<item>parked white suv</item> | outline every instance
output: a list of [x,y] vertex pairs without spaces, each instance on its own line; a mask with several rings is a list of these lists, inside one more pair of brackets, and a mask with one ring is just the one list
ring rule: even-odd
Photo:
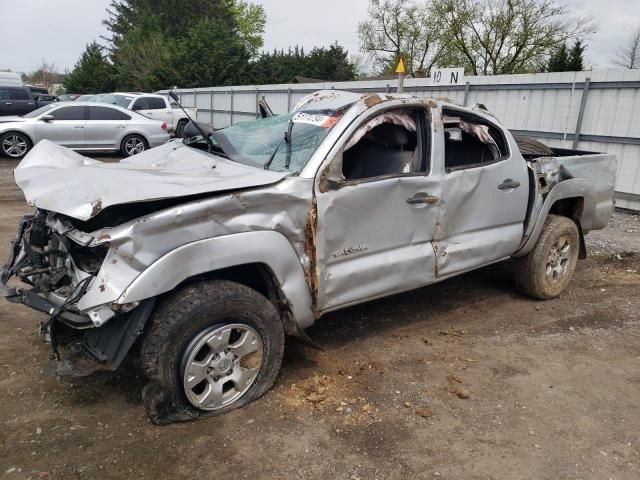
[[[98,101],[102,103],[106,103],[118,105],[153,119],[166,122],[168,131],[178,137],[182,137],[184,128],[189,121],[187,116],[174,101],[162,95],[157,94],[135,93],[123,93],[118,92],[102,96]],[[187,108],[185,109],[192,118],[196,118],[197,108]]]

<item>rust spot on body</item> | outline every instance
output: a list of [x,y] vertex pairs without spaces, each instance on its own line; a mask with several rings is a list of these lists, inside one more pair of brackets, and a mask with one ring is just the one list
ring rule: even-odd
[[377,94],[373,94],[371,95],[367,95],[364,99],[364,104],[368,107],[370,108],[383,102],[383,99]]
[[316,309],[318,292],[318,281],[316,265],[316,240],[317,218],[317,209],[316,200],[314,196],[307,218],[304,231],[305,241],[304,249],[309,261],[308,269],[305,269],[305,277],[312,294],[312,304],[317,317]]

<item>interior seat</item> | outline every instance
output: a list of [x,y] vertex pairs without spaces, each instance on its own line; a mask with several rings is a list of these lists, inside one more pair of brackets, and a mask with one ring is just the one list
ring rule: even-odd
[[358,143],[344,153],[343,160],[343,173],[346,179],[354,180],[398,173],[408,173],[413,171],[416,157],[417,143],[416,134],[401,126],[389,123],[383,123],[370,130]]

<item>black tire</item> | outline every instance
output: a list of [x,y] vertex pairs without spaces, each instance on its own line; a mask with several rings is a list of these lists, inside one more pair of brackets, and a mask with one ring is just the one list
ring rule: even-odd
[[[28,136],[20,132],[11,131],[5,133],[0,136],[0,153],[4,156],[14,160],[22,159],[31,149],[33,145]],[[23,143],[26,148],[23,152],[20,147]],[[19,150],[15,151],[17,147]],[[16,139],[18,143],[16,143]]]
[[182,138],[184,134],[184,130],[188,122],[189,121],[184,119],[179,121],[176,127],[175,133],[175,137]]
[[[155,309],[142,342],[140,356],[143,370],[150,381],[143,390],[143,399],[148,416],[156,425],[195,419],[202,416],[215,416],[240,407],[258,398],[271,388],[280,370],[284,348],[284,331],[282,322],[275,307],[268,299],[249,287],[229,281],[216,280],[202,282],[184,287],[165,297]],[[252,384],[234,402],[214,410],[204,410],[194,407],[187,397],[185,384],[185,358],[190,352],[195,341],[214,329],[224,328],[225,325],[245,325],[257,333],[262,345],[262,362]]]
[[544,157],[553,156],[554,154],[552,149],[541,142],[530,137],[520,136],[513,136],[516,142],[522,155],[526,157]]
[[[565,290],[574,273],[579,255],[580,241],[578,229],[574,221],[566,217],[550,214],[547,218],[539,238],[534,248],[526,255],[516,259],[515,272],[515,282],[518,289],[523,293],[534,298],[544,300],[557,297]],[[560,245],[564,245],[564,239],[571,250],[565,254],[569,257],[566,261],[560,260],[561,256],[553,256],[554,248],[556,252]],[[561,274],[554,270],[554,266],[562,271]]]
[[124,137],[121,143],[120,150],[121,154],[125,157],[129,157],[147,150],[150,148],[147,141],[142,135],[136,134],[131,134]]

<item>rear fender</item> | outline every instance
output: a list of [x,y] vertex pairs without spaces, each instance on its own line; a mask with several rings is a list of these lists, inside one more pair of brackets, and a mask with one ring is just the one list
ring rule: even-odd
[[585,256],[583,230],[585,221],[589,223],[594,216],[596,205],[592,200],[593,196],[594,186],[590,180],[585,178],[574,178],[565,180],[557,184],[550,190],[541,206],[537,215],[535,211],[533,212],[529,226],[526,231],[524,239],[516,253],[512,256],[519,257],[524,256],[532,250],[537,242],[547,217],[554,204],[560,200],[571,198],[583,198],[583,208],[579,218],[574,218],[577,224],[581,239],[581,256]]

